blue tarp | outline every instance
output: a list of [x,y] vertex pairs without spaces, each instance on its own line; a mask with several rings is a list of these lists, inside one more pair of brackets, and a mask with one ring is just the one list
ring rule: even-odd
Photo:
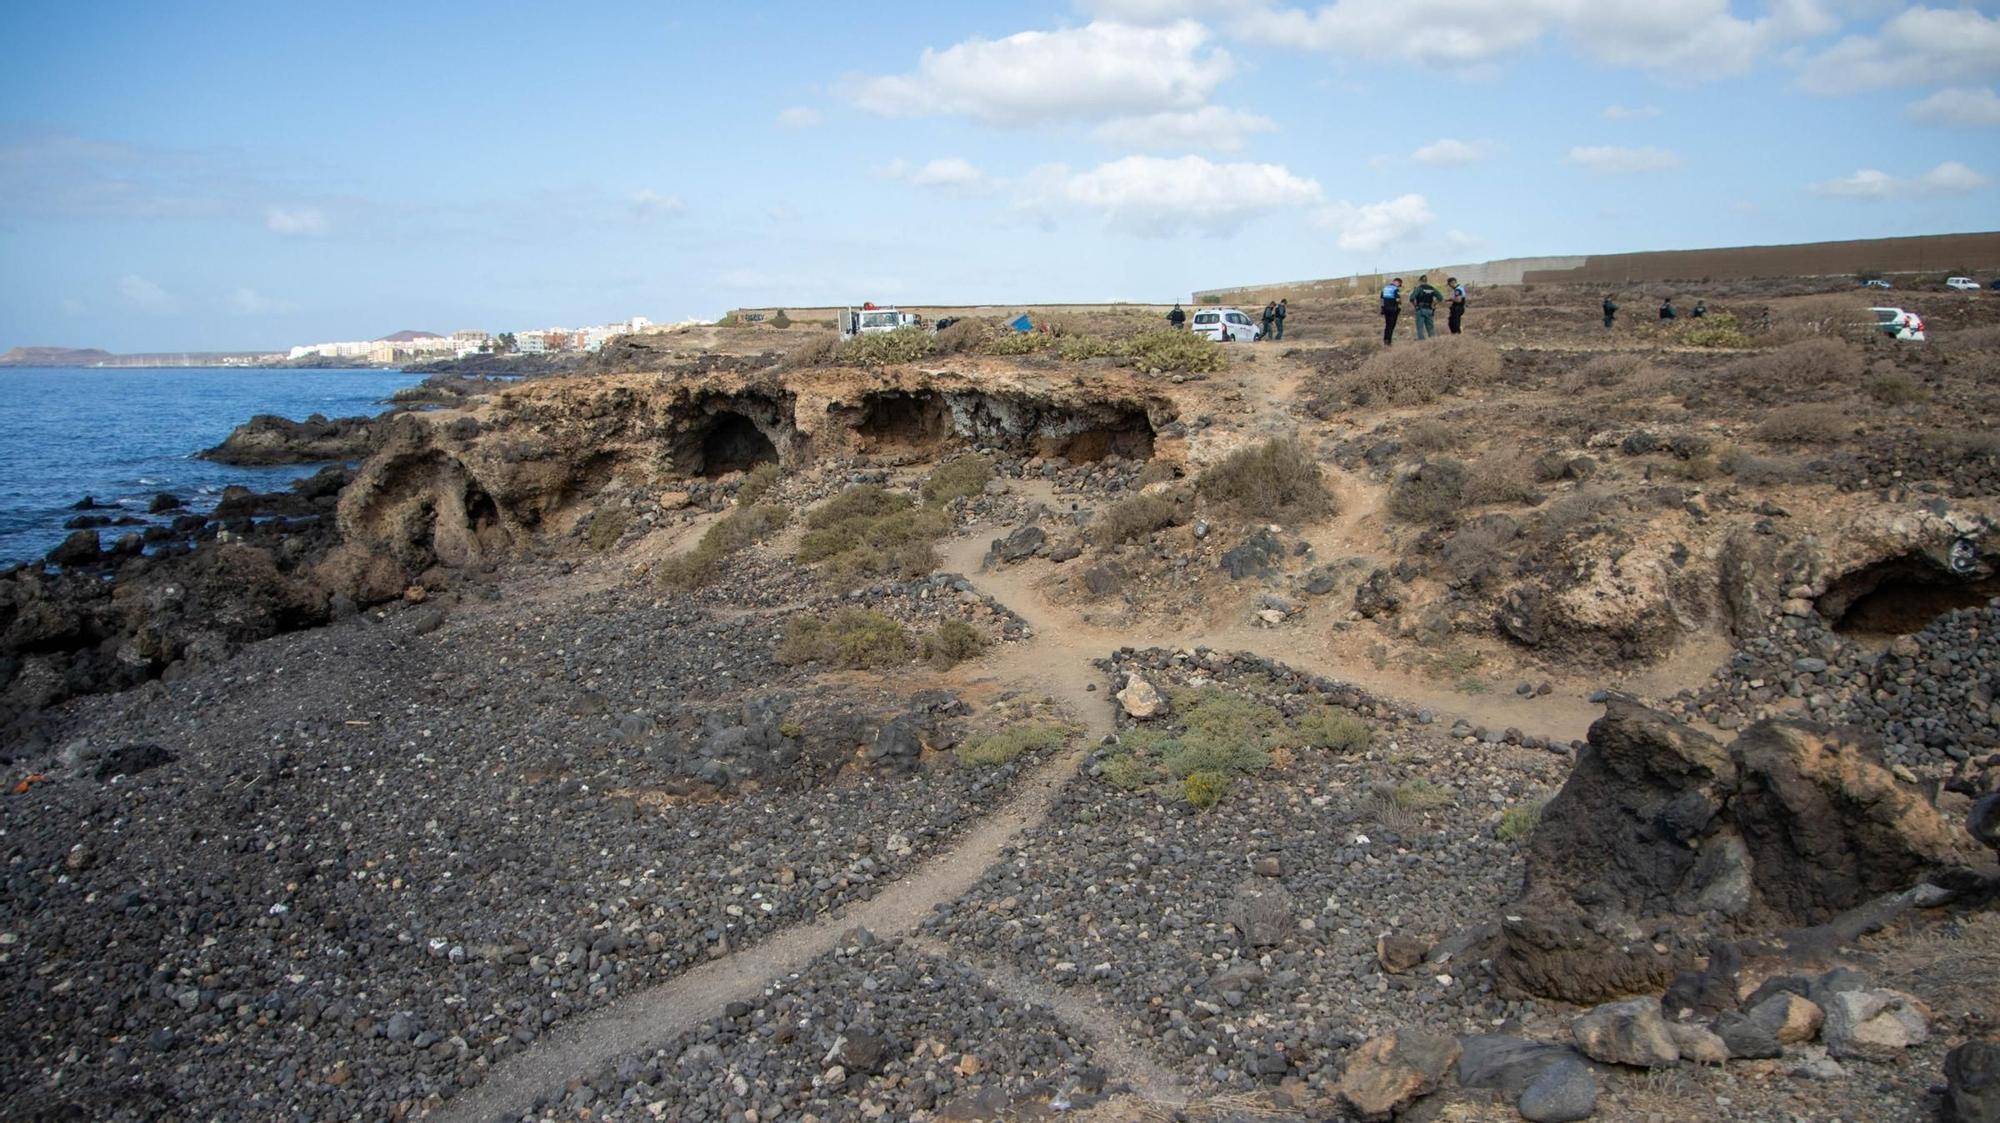
[[1026,333],[1031,331],[1033,327],[1031,319],[1028,314],[1022,314],[1008,325],[1017,333]]

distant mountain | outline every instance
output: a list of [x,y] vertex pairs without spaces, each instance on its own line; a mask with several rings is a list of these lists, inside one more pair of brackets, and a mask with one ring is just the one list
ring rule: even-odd
[[376,340],[378,342],[405,343],[421,339],[428,339],[443,338],[439,333],[415,330],[402,330]]
[[99,349],[83,349],[48,346],[14,347],[0,356],[0,366],[34,366],[55,367],[88,366],[116,358],[113,354]]

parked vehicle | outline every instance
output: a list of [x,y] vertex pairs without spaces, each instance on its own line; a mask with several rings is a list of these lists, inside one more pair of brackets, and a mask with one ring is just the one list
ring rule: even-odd
[[1892,288],[1891,282],[1880,278],[1868,280],[1863,282],[1863,287],[1867,287],[1877,289],[1888,290]]
[[1977,281],[1967,277],[1955,276],[1946,279],[1945,284],[1948,288],[1959,291],[1979,291],[1981,287]]
[[1927,340],[1924,322],[1918,314],[1895,307],[1877,307],[1869,309],[1875,318],[1875,326],[1884,333],[1898,340],[1922,342]]
[[1190,329],[1218,342],[1253,342],[1259,339],[1262,333],[1260,325],[1240,310],[1228,307],[1198,309],[1191,318]]
[[845,341],[857,335],[889,332],[921,322],[916,314],[900,312],[894,307],[882,307],[869,303],[857,308],[848,308],[839,320],[840,338]]

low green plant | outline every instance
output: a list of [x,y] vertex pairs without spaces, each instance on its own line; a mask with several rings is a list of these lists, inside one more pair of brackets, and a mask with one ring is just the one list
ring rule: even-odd
[[1081,361],[1113,354],[1116,347],[1109,341],[1091,335],[1064,335],[1057,338],[1054,349],[1058,357],[1068,361]]
[[1544,803],[1538,801],[1533,803],[1514,805],[1504,810],[1496,831],[1497,837],[1504,841],[1513,842],[1523,841],[1530,837],[1539,824]]
[[1205,809],[1215,806],[1229,790],[1232,782],[1227,775],[1213,771],[1196,771],[1186,776],[1183,781],[1183,797],[1188,804],[1199,809]]
[[905,629],[891,618],[872,610],[849,607],[839,609],[827,616],[794,616],[788,623],[776,653],[777,661],[788,665],[815,662],[846,668],[885,668],[909,662],[913,646]]
[[1102,777],[1109,783],[1123,790],[1137,790],[1153,783],[1158,778],[1151,764],[1138,756],[1128,753],[1117,753],[1107,758],[1102,765]]
[[837,359],[844,365],[865,366],[897,365],[915,361],[934,353],[935,342],[931,332],[919,327],[907,326],[892,331],[857,335],[840,346]]
[[1742,329],[1735,315],[1728,312],[1715,312],[1696,320],[1690,320],[1688,325],[1680,334],[1680,341],[1689,346],[1708,348],[1744,348],[1752,345],[1752,341]]
[[1063,727],[1050,724],[1033,724],[1014,727],[968,738],[953,751],[960,764],[971,766],[996,766],[1012,762],[1028,752],[1049,749],[1061,745],[1068,737],[1069,731]]
[[1279,710],[1217,686],[1171,692],[1173,712],[1182,728],[1177,733],[1159,728],[1135,729],[1125,734],[1103,765],[1103,777],[1113,785],[1130,790],[1174,782],[1184,784],[1189,776],[1205,772],[1224,777],[1254,774],[1271,764],[1273,751],[1292,741],[1292,734]]
[[771,491],[783,479],[783,472],[776,463],[766,462],[751,469],[744,477],[735,496],[736,504],[740,507],[754,505]]
[[944,505],[955,499],[979,495],[994,476],[992,459],[982,455],[961,457],[937,468],[924,481],[920,489],[924,502],[936,506]]
[[978,630],[962,620],[951,619],[943,622],[937,629],[923,637],[920,643],[920,655],[938,669],[947,669],[962,661],[976,657],[986,649],[987,641]]
[[1229,508],[1242,517],[1255,520],[1301,520],[1332,513],[1335,504],[1326,490],[1319,464],[1301,442],[1292,438],[1276,438],[1262,444],[1239,449],[1197,477],[1196,490],[1205,500]]
[[744,505],[740,505],[708,529],[692,550],[665,560],[657,568],[657,578],[669,588],[689,590],[707,585],[718,576],[724,559],[774,534],[788,523],[790,514],[786,508],[770,504]]
[[1099,546],[1108,547],[1145,536],[1176,522],[1179,516],[1176,504],[1162,497],[1142,494],[1122,500],[1108,508],[1091,526],[1092,535]]
[[597,510],[591,517],[587,530],[587,544],[593,551],[604,552],[616,544],[630,524],[630,513],[622,507],[610,507]]
[[1343,713],[1326,706],[1317,706],[1300,716],[1294,724],[1302,742],[1309,747],[1333,751],[1353,751],[1368,747],[1372,732],[1366,722],[1350,714]]
[[987,337],[979,348],[982,353],[999,356],[1018,356],[1039,353],[1053,347],[1055,337],[1039,332],[1008,332]]
[[821,563],[821,573],[836,585],[851,586],[884,576],[918,577],[935,569],[936,557],[932,544],[950,530],[950,519],[938,509],[919,507],[909,495],[889,492],[875,485],[856,485],[811,511],[807,517],[807,530],[800,540],[794,559],[805,564]]
[[1228,359],[1221,346],[1204,335],[1188,331],[1165,329],[1143,333],[1132,337],[1124,343],[1124,352],[1142,370],[1159,370],[1165,372],[1203,373],[1221,371],[1227,367]]
[[1448,522],[1465,505],[1470,473],[1462,462],[1447,457],[1424,462],[1414,471],[1398,480],[1392,485],[1386,506],[1392,516],[1408,522],[1434,525]]
[[1417,777],[1396,785],[1391,800],[1398,809],[1406,811],[1425,811],[1447,806],[1454,801],[1450,791],[1425,778]]

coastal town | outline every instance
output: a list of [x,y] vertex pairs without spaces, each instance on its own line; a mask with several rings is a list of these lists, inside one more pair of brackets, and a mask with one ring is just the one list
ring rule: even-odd
[[288,361],[311,359],[351,359],[372,364],[391,365],[440,359],[458,359],[477,354],[540,354],[570,352],[596,352],[609,340],[619,335],[643,333],[654,324],[645,316],[633,316],[626,320],[578,328],[554,327],[495,333],[475,329],[457,330],[445,335],[407,330],[376,340],[313,343],[294,346],[282,357]]

